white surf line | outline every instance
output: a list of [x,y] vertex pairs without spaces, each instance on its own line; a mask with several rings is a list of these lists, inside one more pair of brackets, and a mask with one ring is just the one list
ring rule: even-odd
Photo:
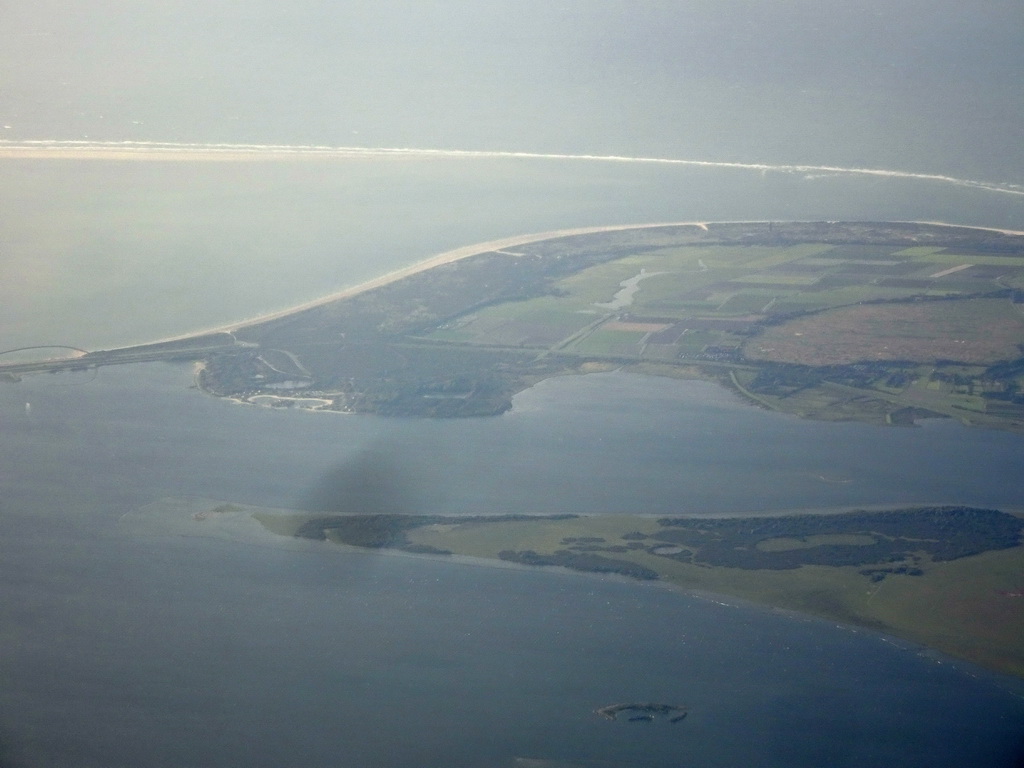
[[0,140],[0,157],[63,157],[108,156],[169,157],[190,155],[190,159],[204,159],[195,155],[220,156],[245,155],[270,157],[277,156],[293,157],[302,156],[344,158],[402,156],[421,157],[561,160],[615,163],[669,165],[689,167],[804,174],[812,179],[819,174],[850,175],[935,182],[1024,197],[1024,185],[964,179],[946,175],[887,169],[804,164],[773,164],[707,160],[609,155],[546,153],[507,151],[435,149],[405,147],[379,148],[313,145],[154,142],[136,141],[40,140],[8,141]]
[[1014,230],[972,225],[964,225],[953,223],[938,221],[910,221],[901,223],[922,224],[935,226],[998,232],[1003,234],[1012,235],[1024,235],[1024,230]]

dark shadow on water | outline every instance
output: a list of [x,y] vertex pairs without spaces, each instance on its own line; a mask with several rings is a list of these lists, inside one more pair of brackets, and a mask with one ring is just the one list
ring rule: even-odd
[[392,514],[413,513],[417,511],[414,502],[416,495],[415,469],[411,460],[396,446],[377,445],[360,451],[356,455],[324,473],[308,492],[301,496],[297,507],[304,510],[340,514]]

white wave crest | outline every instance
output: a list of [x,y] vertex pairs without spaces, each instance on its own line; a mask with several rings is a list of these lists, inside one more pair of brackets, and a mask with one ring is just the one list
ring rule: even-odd
[[418,157],[462,158],[522,159],[668,165],[746,171],[800,174],[809,181],[832,176],[851,175],[934,182],[1004,194],[1024,196],[1024,185],[964,179],[947,175],[888,169],[805,164],[775,164],[672,158],[506,151],[438,149],[406,147],[357,147],[318,145],[251,144],[245,143],[197,143],[140,141],[37,140],[11,141],[0,140],[0,157],[35,156],[136,156],[140,159],[188,155],[192,158],[227,156],[306,156],[330,158],[407,156]]

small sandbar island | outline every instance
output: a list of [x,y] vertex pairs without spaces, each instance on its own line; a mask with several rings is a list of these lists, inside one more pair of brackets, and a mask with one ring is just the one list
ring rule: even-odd
[[663,719],[669,723],[674,724],[681,722],[687,717],[688,712],[685,707],[677,705],[645,703],[619,703],[600,708],[595,713],[609,720],[626,720],[630,722],[652,722],[656,719]]
[[1010,232],[935,224],[888,222],[735,222],[615,227],[520,237],[451,252],[293,310],[191,337],[55,360],[0,362],[0,378],[11,382],[24,374],[158,360],[198,360],[197,382],[209,393],[263,406],[424,417],[485,416],[507,411],[514,394],[549,376],[620,368],[668,377],[712,379],[758,406],[819,420],[853,420],[906,427],[921,418],[953,418],[972,426],[1024,431],[1024,236]]

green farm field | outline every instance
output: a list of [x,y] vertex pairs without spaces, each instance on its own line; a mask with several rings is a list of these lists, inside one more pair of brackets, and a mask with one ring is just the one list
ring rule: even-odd
[[1024,304],[1015,285],[1024,285],[1024,246],[1013,240],[1013,246],[997,252],[980,252],[976,246],[903,246],[892,243],[693,243],[656,247],[638,242],[634,252],[551,281],[546,297],[490,305],[424,336],[434,341],[536,347],[545,343],[563,359],[612,359],[626,366],[653,362],[684,365],[702,364],[706,376],[726,382],[743,381],[740,391],[762,405],[806,417],[905,424],[922,415],[951,417],[980,426],[1021,429],[1024,422],[1024,347]]

